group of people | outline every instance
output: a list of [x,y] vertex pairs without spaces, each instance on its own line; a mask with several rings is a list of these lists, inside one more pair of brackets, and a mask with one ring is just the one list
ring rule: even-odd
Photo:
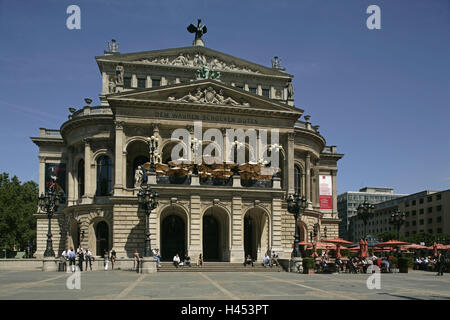
[[433,270],[438,272],[437,274],[438,276],[442,276],[448,262],[448,259],[445,253],[439,252],[437,256],[429,256],[421,257],[419,256],[415,258],[414,263],[414,269],[417,270],[433,271]]
[[[174,266],[178,268],[180,266],[187,266],[191,267],[192,265],[190,256],[187,254],[186,253],[182,262],[180,257],[178,253],[176,253],[176,254],[173,258],[173,262]],[[197,261],[197,265],[198,267],[202,267],[204,262],[202,254],[200,253],[198,258]]]
[[[269,250],[268,252],[266,252],[262,262],[262,266],[267,267],[267,266],[272,267],[273,265],[278,266],[279,266],[278,258],[279,258],[278,254],[274,251],[270,252]],[[254,264],[254,261],[250,254],[248,254],[243,264],[245,265],[243,266],[251,265],[253,268]]]
[[[84,270],[87,271],[89,270],[92,271],[92,262],[96,260],[89,248],[85,249],[79,245],[75,251],[72,247],[62,252],[60,258],[60,264],[59,271],[67,271],[67,261],[69,264],[70,272],[74,272],[78,270],[83,272],[83,262],[85,265]],[[104,258],[104,266],[105,270],[109,270],[109,265],[111,262],[111,268],[113,271],[116,258],[116,253],[114,249],[109,252],[105,249]],[[78,264],[76,263],[78,259]]]
[[69,267],[71,272],[75,272],[77,267],[76,262],[78,256],[78,267],[79,271],[83,271],[83,262],[85,262],[85,269],[87,272],[88,268],[92,271],[92,262],[95,259],[92,253],[89,249],[85,249],[79,246],[75,251],[71,248],[62,252],[60,259],[60,271],[67,271],[67,262],[69,262]]

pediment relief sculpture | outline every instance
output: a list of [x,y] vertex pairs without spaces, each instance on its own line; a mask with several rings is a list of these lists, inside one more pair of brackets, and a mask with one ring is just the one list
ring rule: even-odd
[[206,66],[213,70],[232,71],[237,71],[253,73],[260,73],[259,71],[255,70],[242,66],[238,66],[234,64],[229,64],[220,60],[216,57],[209,57],[199,53],[193,55],[180,53],[178,56],[164,57],[158,57],[151,59],[146,58],[138,60],[138,62],[150,63],[180,66],[195,67],[199,67]]
[[245,106],[247,107],[251,105],[247,102],[240,103],[230,97],[225,97],[222,89],[220,89],[218,93],[217,91],[211,87],[203,89],[197,87],[197,92],[193,96],[190,91],[187,95],[177,99],[173,96],[168,96],[168,101],[174,101],[194,103],[216,104],[227,105],[234,105]]

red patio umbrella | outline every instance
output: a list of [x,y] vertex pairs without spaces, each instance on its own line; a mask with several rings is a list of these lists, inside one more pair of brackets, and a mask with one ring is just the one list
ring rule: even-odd
[[390,241],[379,243],[376,245],[379,247],[395,247],[404,245],[408,245],[411,243],[405,242],[394,240],[388,240]]
[[424,249],[428,249],[428,247],[417,244],[409,244],[411,245],[406,245],[402,246],[402,249],[412,249],[417,250]]
[[367,253],[366,255],[365,244],[365,243],[363,239],[361,239],[360,242],[360,247],[359,245],[360,251],[359,257],[360,256],[361,258],[365,258],[369,255]]
[[323,242],[336,244],[334,245],[336,245],[335,251],[336,249],[336,258],[338,259],[342,258],[341,257],[340,249],[341,245],[349,245],[353,244],[352,242],[345,240],[341,238],[333,238],[335,239],[331,239],[323,240]]

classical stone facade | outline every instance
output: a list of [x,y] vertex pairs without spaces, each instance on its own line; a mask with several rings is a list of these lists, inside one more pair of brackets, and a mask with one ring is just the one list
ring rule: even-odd
[[[344,155],[336,153],[336,146],[326,146],[325,140],[306,115],[305,121],[299,121],[304,111],[294,106],[292,83],[293,76],[278,67],[269,68],[201,46],[125,54],[110,52],[96,58],[102,78],[101,106],[90,106],[91,101],[86,99],[87,105],[78,109],[70,108],[69,119],[57,130],[41,128],[39,136],[31,139],[39,147],[40,173],[39,190],[44,193],[48,183],[46,175],[60,174],[56,180],[66,195],[66,202],[52,220],[53,248],[59,253],[67,247],[88,247],[96,256],[102,256],[104,251],[114,249],[119,257],[131,257],[136,249],[142,253],[144,245],[145,214],[138,206],[135,184],[135,169],[149,161],[149,149],[146,138],[153,135],[159,139],[157,151],[160,156],[157,162],[169,164],[172,149],[176,143],[170,138],[175,129],[184,128],[194,135],[193,122],[202,121],[202,135],[209,129],[217,129],[226,134],[227,129],[252,129],[279,130],[279,142],[283,147],[280,153],[280,175],[262,183],[246,184],[238,173],[222,184],[211,183],[197,177],[190,172],[182,179],[175,180],[160,172],[151,188],[160,194],[158,207],[150,214],[151,248],[160,248],[163,259],[170,259],[174,252],[187,253],[193,258],[202,252],[207,260],[242,262],[246,253],[260,260],[267,250],[276,250],[284,259],[291,256],[294,233],[294,218],[287,210],[286,195],[297,192],[308,197],[308,206],[299,222],[301,240],[309,241],[314,225],[318,226],[317,239],[338,237],[338,229],[336,179],[337,161]],[[37,212],[37,257],[42,256],[45,249],[47,226],[46,214]],[[332,193],[332,205],[324,209],[320,204],[319,178],[323,175],[331,177]],[[211,139],[203,139],[203,148],[212,143]],[[245,144],[247,159],[252,150]]]

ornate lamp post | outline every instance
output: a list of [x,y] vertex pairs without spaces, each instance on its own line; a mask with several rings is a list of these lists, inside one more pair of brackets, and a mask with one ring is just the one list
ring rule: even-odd
[[139,204],[144,211],[145,209],[146,219],[146,229],[145,236],[146,236],[144,252],[144,257],[152,257],[152,252],[150,246],[150,241],[149,220],[149,216],[152,210],[156,208],[158,204],[157,198],[159,197],[158,193],[152,191],[150,185],[142,185],[137,195]]
[[294,244],[294,248],[292,253],[292,257],[302,257],[299,248],[299,229],[297,224],[299,216],[303,213],[307,206],[307,200],[304,196],[302,197],[297,193],[289,195],[287,199],[288,205],[288,212],[293,214],[295,219],[295,229]]
[[48,227],[47,240],[46,249],[44,253],[44,257],[55,257],[55,254],[53,250],[52,243],[51,223],[51,219],[53,215],[57,210],[60,203],[62,199],[60,195],[56,194],[54,188],[50,187],[48,191],[41,195],[38,199],[38,204],[41,210],[47,214],[48,218]]
[[150,162],[150,172],[155,172],[155,154],[157,153],[156,149],[157,150],[159,142],[159,139],[156,137],[152,135],[151,137],[147,137],[147,139],[146,139],[149,146]]
[[193,158],[194,162],[193,167],[193,174],[198,174],[198,172],[197,159],[199,154],[199,150],[202,145],[202,141],[197,139],[198,138],[192,138],[191,141],[191,149],[193,153]]
[[368,220],[372,215],[374,211],[374,205],[373,205],[369,203],[365,199],[364,203],[360,204],[357,209],[357,217],[358,219],[362,219],[364,224],[364,239],[368,238],[367,237],[367,222]]
[[396,211],[392,212],[391,216],[389,220],[389,223],[393,225],[396,229],[397,233],[397,240],[400,240],[400,228],[406,220],[406,216],[405,212],[401,212],[398,208]]

